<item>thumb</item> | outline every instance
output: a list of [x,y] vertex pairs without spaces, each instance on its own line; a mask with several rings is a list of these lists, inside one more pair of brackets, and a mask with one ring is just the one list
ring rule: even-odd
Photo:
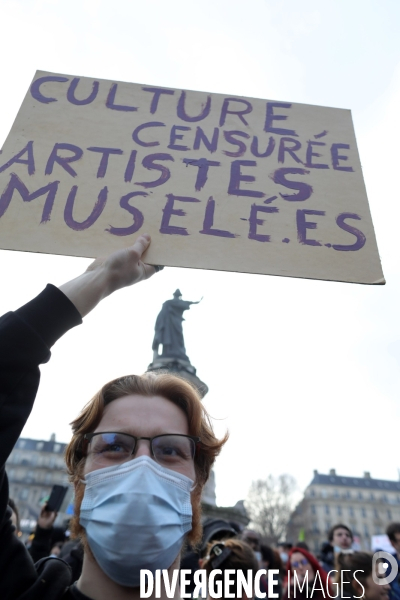
[[150,235],[145,233],[146,234],[143,234],[135,241],[133,245],[128,248],[129,249],[127,250],[136,255],[139,260],[148,248],[151,242],[151,238]]

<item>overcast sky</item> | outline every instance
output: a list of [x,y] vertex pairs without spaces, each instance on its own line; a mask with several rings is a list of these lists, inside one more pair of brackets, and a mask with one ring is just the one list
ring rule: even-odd
[[[109,379],[131,372],[143,372],[152,359],[151,345],[155,320],[163,302],[179,287],[187,300],[205,299],[185,314],[184,334],[188,356],[210,390],[205,400],[219,434],[229,429],[231,437],[216,465],[217,503],[228,506],[245,497],[251,481],[271,474],[292,473],[302,490],[311,480],[314,468],[324,473],[334,467],[339,474],[361,476],[366,469],[376,478],[398,479],[398,458],[400,336],[399,199],[400,5],[396,0],[246,0],[204,0],[200,3],[189,0],[114,0],[0,0],[1,105],[0,144],[4,141],[36,70],[220,93],[351,109],[363,171],[387,286],[371,286],[230,273],[168,268],[145,284],[122,291],[107,300],[55,346],[51,362],[42,368],[42,383],[34,409],[22,435],[47,440],[53,431],[63,443],[70,439],[69,423],[95,391]],[[87,259],[1,251],[1,312],[14,309],[40,291],[48,281],[57,285],[79,274],[91,262]]]

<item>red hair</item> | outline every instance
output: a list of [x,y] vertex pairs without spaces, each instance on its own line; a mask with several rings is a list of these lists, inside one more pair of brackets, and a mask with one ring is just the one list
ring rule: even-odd
[[[308,551],[303,548],[294,547],[289,551],[288,562],[288,570],[293,578],[293,573],[294,571],[291,565],[291,558],[294,553],[299,553],[303,555],[307,560],[310,564],[316,576],[317,572],[318,572],[323,586],[325,590],[329,589],[330,594],[333,594],[333,589],[329,580],[328,574],[326,572],[321,566],[319,562],[315,556]],[[286,576],[285,583],[287,587],[287,574]]]

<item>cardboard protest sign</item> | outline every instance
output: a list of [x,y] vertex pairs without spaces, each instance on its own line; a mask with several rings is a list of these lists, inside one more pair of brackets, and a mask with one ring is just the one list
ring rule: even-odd
[[149,232],[154,239],[145,261],[154,264],[237,271],[375,284],[384,282],[349,110],[187,91],[56,74],[37,71],[0,156],[0,248],[92,257],[129,245],[139,232]]

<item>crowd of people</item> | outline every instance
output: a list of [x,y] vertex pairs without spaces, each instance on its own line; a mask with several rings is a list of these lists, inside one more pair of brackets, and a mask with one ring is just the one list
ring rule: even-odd
[[[3,316],[0,323],[0,599],[8,600],[132,600],[140,597],[140,571],[166,570],[171,577],[178,569],[203,570],[207,575],[205,588],[200,595],[210,596],[210,581],[220,583],[221,597],[236,597],[225,576],[229,571],[234,586],[248,570],[260,585],[255,597],[287,599],[294,597],[364,598],[372,600],[400,600],[397,578],[388,586],[382,578],[386,575],[382,560],[376,562],[370,554],[351,551],[353,533],[342,523],[333,528],[321,556],[315,557],[304,542],[273,547],[263,544],[258,532],[222,520],[201,521],[201,495],[213,464],[228,436],[218,440],[197,391],[187,381],[166,372],[124,376],[105,384],[86,405],[72,424],[72,438],[66,450],[66,464],[75,492],[74,516],[69,526],[72,540],[65,541],[65,532],[54,527],[55,514],[43,507],[33,538],[27,547],[18,535],[18,508],[9,496],[5,464],[32,410],[40,379],[39,365],[49,361],[50,349],[61,336],[74,327],[104,298],[119,289],[147,279],[160,269],[140,260],[150,243],[149,236],[143,235],[129,248],[114,253],[106,259],[97,259],[84,274],[58,288],[50,285],[38,296],[22,307]],[[388,532],[399,565],[400,547],[400,524],[392,524]],[[245,586],[241,598],[251,598],[255,593]],[[161,597],[171,597],[163,587]],[[177,588],[174,597],[181,597]]]
[[[350,527],[340,523],[332,527],[317,556],[312,553],[305,542],[300,541],[293,545],[288,542],[281,542],[273,546],[263,543],[261,535],[256,530],[246,529],[236,522],[213,518],[204,520],[201,542],[193,547],[185,546],[181,556],[179,569],[191,572],[186,590],[192,598],[210,598],[207,582],[200,592],[196,587],[195,572],[205,570],[208,579],[214,570],[213,585],[222,598],[234,596],[227,594],[225,574],[229,571],[229,594],[237,590],[238,573],[242,573],[244,577],[251,571],[253,584],[256,573],[260,573],[258,593],[253,585],[251,596],[247,595],[245,590],[237,597],[247,600],[261,598],[275,598],[279,600],[288,600],[293,598],[322,600],[328,598],[362,598],[366,600],[400,600],[399,576],[395,577],[390,584],[378,581],[389,575],[391,568],[379,568],[379,562],[374,564],[373,554],[352,550],[353,536]],[[25,543],[30,555],[35,563],[47,558],[60,558],[70,566],[73,581],[77,581],[82,572],[84,549],[80,539],[69,540],[69,530],[64,527],[53,527],[57,514],[49,511],[43,506],[36,528]],[[400,523],[391,523],[386,530],[393,547],[393,555],[400,568]],[[13,500],[9,499],[16,536],[19,531],[18,509]],[[372,577],[374,569],[376,577]]]

